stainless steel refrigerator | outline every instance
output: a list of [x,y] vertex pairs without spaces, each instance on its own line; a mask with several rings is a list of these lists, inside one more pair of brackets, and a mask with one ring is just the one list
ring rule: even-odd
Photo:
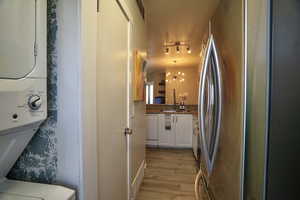
[[212,20],[211,35],[207,44],[205,61],[201,71],[199,95],[199,106],[200,148],[201,154],[200,165],[201,171],[200,176],[205,183],[211,197],[217,200],[256,200],[299,199],[299,193],[296,188],[300,169],[298,154],[300,150],[300,105],[300,82],[300,0],[228,0],[221,1]]
[[201,156],[200,162],[201,168],[195,187],[197,192],[200,179],[206,182],[199,185],[207,185],[209,190],[210,196],[218,200],[236,200],[241,199],[243,193],[242,189],[243,181],[245,114],[245,53],[244,30],[245,26],[244,19],[244,1],[240,0],[222,0],[211,19],[210,34],[206,47],[206,54],[204,63],[201,68],[199,90],[199,117],[200,137],[199,137]]

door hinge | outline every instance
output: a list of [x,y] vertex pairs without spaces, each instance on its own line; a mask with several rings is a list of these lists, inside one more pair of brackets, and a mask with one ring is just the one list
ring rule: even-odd
[[34,56],[36,57],[38,54],[38,47],[37,43],[34,43]]
[[125,128],[124,134],[127,135],[132,135],[133,134],[133,130],[129,128]]

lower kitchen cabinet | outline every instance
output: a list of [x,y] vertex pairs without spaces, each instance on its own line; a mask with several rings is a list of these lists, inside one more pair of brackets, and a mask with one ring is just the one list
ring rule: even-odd
[[175,115],[175,128],[174,130],[176,139],[175,146],[178,147],[192,147],[193,126],[193,119],[192,115],[191,115],[177,114],[179,115]]
[[176,146],[175,135],[175,130],[174,132],[175,127],[174,120],[174,116],[172,115],[165,114],[163,115],[159,115],[159,119],[158,134],[158,139],[159,137],[158,143],[160,147],[174,147]]
[[184,148],[192,148],[193,124],[193,116],[189,114],[156,114],[152,115],[148,115],[148,129],[147,144],[152,146],[156,144],[161,147]]
[[146,116],[147,120],[147,129],[146,144],[149,146],[157,146],[158,144],[158,115],[156,114],[150,114]]

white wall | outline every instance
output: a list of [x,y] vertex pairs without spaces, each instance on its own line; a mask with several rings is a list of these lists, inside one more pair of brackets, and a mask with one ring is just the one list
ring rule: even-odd
[[81,25],[80,29],[81,33],[81,54],[82,58],[81,63],[81,114],[82,132],[81,137],[83,149],[82,150],[82,183],[84,186],[84,192],[83,199],[88,200],[98,199],[98,158],[97,151],[98,153],[97,143],[96,106],[96,60],[97,54],[96,50],[97,32],[97,1],[93,0],[81,0]]
[[79,7],[78,1],[71,1],[63,0],[58,2],[57,8],[58,30],[58,39],[57,43],[58,57],[58,121],[57,134],[58,156],[57,182],[65,185],[69,185],[73,188],[79,189],[80,177],[80,157],[79,157],[81,149],[80,140],[80,97],[80,92],[79,88],[80,84],[79,69],[80,71],[79,46],[80,48],[79,40],[80,36],[79,31],[79,15],[78,11]]
[[97,200],[97,169],[98,171],[97,160],[96,111],[95,112],[96,100],[95,92],[96,82],[96,45],[96,29],[97,25],[96,20],[96,1],[92,0],[60,0],[58,4],[57,12],[58,16],[58,88],[58,127],[57,131],[58,153],[58,161],[57,182],[61,184],[70,186],[77,189],[80,200]]
[[166,73],[171,72],[169,73],[174,74],[178,72],[185,73],[184,80],[186,81],[182,82],[177,81],[179,80],[174,81],[170,78],[167,79],[169,80],[166,84],[166,104],[172,104],[174,103],[173,96],[173,90],[175,87],[176,91],[176,103],[180,103],[180,99],[179,96],[185,93],[187,93],[188,94],[187,99],[184,104],[191,105],[197,105],[198,103],[198,94],[199,78],[198,67],[196,66],[194,67],[188,67],[168,68],[166,69]]

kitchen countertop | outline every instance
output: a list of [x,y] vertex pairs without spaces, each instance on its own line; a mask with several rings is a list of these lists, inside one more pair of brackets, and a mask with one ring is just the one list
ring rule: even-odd
[[165,112],[161,110],[147,110],[146,114],[189,114],[196,115],[199,113],[196,111],[183,111],[169,112]]

